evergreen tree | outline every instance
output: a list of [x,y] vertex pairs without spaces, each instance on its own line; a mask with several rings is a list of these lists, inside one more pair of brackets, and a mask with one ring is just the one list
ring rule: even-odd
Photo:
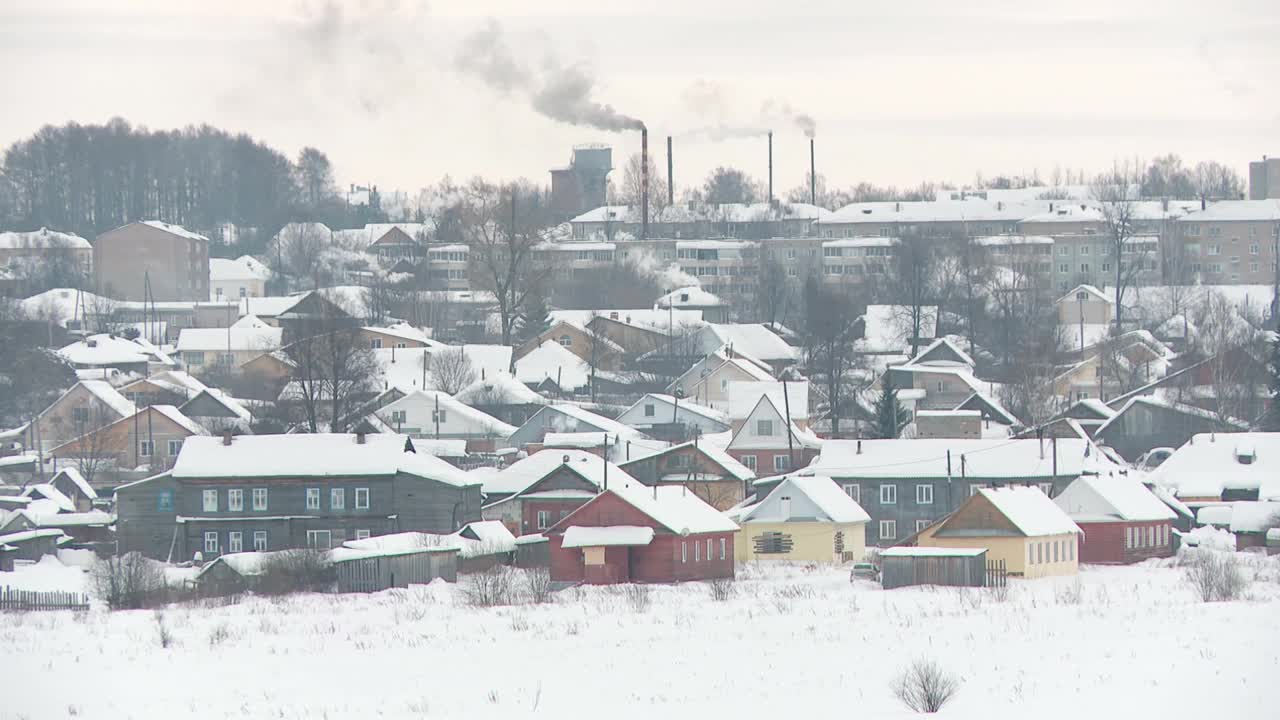
[[881,438],[889,439],[896,438],[902,427],[905,414],[897,399],[897,390],[893,386],[889,373],[887,372],[883,375],[881,391],[877,402],[876,425],[877,435]]
[[551,321],[548,308],[545,299],[540,294],[531,297],[525,308],[520,325],[519,338],[523,341],[527,341],[539,335],[551,327]]
[[1262,429],[1268,431],[1280,431],[1280,334],[1273,339],[1271,356],[1268,362],[1268,385],[1271,396],[1271,404],[1269,410],[1265,415],[1262,424]]

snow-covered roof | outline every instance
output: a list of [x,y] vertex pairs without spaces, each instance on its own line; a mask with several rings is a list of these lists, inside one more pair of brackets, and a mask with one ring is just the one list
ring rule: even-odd
[[361,444],[355,434],[291,434],[287,435],[242,435],[233,437],[230,445],[224,445],[221,437],[196,436],[187,439],[171,472],[174,478],[241,477],[261,478],[371,476],[390,476],[401,472],[461,487],[476,484],[466,473],[433,456],[405,451],[408,436],[392,434],[367,434]]
[[974,557],[987,552],[987,548],[922,547],[915,546],[911,547],[894,547],[881,550],[879,554],[882,558],[889,557]]
[[1229,530],[1234,533],[1260,533],[1272,527],[1280,526],[1280,502],[1265,502],[1239,501],[1231,504]]
[[[910,306],[890,305],[868,305],[864,314],[864,337],[855,341],[855,348],[861,352],[902,352],[909,349],[912,330],[911,310]],[[938,308],[934,306],[921,306],[920,311],[920,324],[918,341],[931,342],[936,338]]]
[[711,352],[724,346],[730,346],[734,352],[740,352],[765,362],[794,360],[797,356],[797,351],[778,335],[762,324],[708,324],[699,330],[700,337],[708,339],[700,341],[704,352]]
[[426,332],[407,323],[396,323],[386,326],[366,326],[361,329],[369,332],[382,334],[410,341],[417,342],[438,347],[447,347],[446,344],[431,339]]
[[116,519],[114,515],[100,510],[92,510],[84,512],[77,512],[71,511],[65,512],[49,513],[30,510],[19,510],[13,515],[25,517],[34,527],[47,528],[56,528],[102,526],[107,526],[115,523]]
[[1122,407],[1117,410],[1115,414],[1100,425],[1095,432],[1095,437],[1099,436],[1113,423],[1119,423],[1121,418],[1135,405],[1141,405],[1169,410],[1210,421],[1220,423],[1224,426],[1233,426],[1242,430],[1248,427],[1247,423],[1209,411],[1199,407],[1166,399],[1152,395],[1133,397],[1126,401]]
[[343,546],[330,551],[330,558],[335,562],[427,552],[457,552],[460,558],[469,558],[515,551],[515,537],[508,532],[503,535],[493,532],[486,532],[486,539],[478,540],[462,536],[465,527],[458,531],[447,535],[417,532],[406,532],[376,536],[364,539],[345,541]]
[[747,481],[756,479],[756,473],[728,454],[721,445],[706,441],[708,436],[703,436],[698,443],[691,441],[656,450],[650,453],[645,453],[634,458],[630,462],[634,462],[655,456],[668,454],[691,447],[696,446],[697,450],[722,467],[729,475],[738,480]]
[[691,286],[677,289],[658,298],[655,304],[655,309],[665,309],[669,307],[678,308],[691,308],[719,307],[726,304],[717,296],[699,287]]
[[466,447],[467,439],[455,439],[413,438],[412,443],[416,453],[430,455],[438,457],[459,458],[467,455]]
[[[609,418],[590,411],[576,405],[568,404],[556,404],[538,412],[555,411],[567,417],[570,422],[561,424],[557,428],[557,432],[582,432],[581,424],[585,424],[597,427],[599,432],[604,432],[624,439],[642,436],[639,431]],[[557,427],[554,422],[547,427]]]
[[0,545],[30,541],[34,539],[48,537],[62,537],[66,534],[61,530],[56,528],[45,528],[22,531],[0,535]]
[[64,512],[68,513],[75,512],[75,504],[73,500],[49,483],[39,483],[26,486],[21,495],[30,498],[42,498],[49,501],[52,505],[56,507],[58,512]]
[[590,367],[583,359],[553,340],[548,339],[536,348],[515,361],[515,376],[520,382],[532,385],[537,385],[547,380],[555,381],[562,390],[571,390],[590,385]]
[[[672,532],[680,535],[714,532],[733,532],[739,529],[737,524],[685,488],[678,486],[645,486],[635,481],[615,483],[611,481],[608,492],[613,493]],[[575,515],[580,512],[580,508],[562,521],[571,526]]]
[[783,383],[779,381],[731,381],[728,385],[729,404],[728,417],[732,420],[746,419],[754,410],[762,397],[768,397],[780,415],[785,414],[789,406],[791,420],[807,420],[809,415],[809,383],[805,381]]
[[1104,219],[1101,210],[1095,205],[1079,203],[1067,203],[1055,202],[1052,210],[1047,211],[1027,216],[1021,222],[1030,223],[1063,223],[1100,222]]
[[248,314],[241,317],[229,326],[233,328],[248,328],[259,329],[271,327],[269,324],[262,320],[256,315],[252,314]]
[[186,229],[181,226],[162,222],[155,220],[141,221],[140,223],[184,238],[190,240],[199,240],[207,243],[209,238],[193,232]]
[[1056,466],[1058,476],[1072,477],[1087,472],[1105,472],[1118,469],[1112,462],[1104,457],[1089,440],[1065,438],[1056,441],[1057,457],[1055,463],[1053,443],[1030,439],[919,439],[825,440],[819,455],[804,472],[840,478],[980,478],[984,480],[1051,477]]
[[[751,203],[695,204],[679,204],[668,206],[659,211],[650,208],[649,224],[692,222],[701,221],[742,223],[787,220],[814,220],[832,217],[831,211],[809,203],[778,203],[759,202]],[[595,208],[573,218],[570,223],[601,223],[606,222],[641,223],[641,207],[624,205],[608,205]]]
[[995,235],[989,236],[977,237],[973,239],[974,244],[985,247],[1017,245],[1053,245],[1055,241],[1052,237],[1044,236],[1012,235]]
[[1280,500],[1280,433],[1251,432],[1247,433],[1225,433],[1202,433],[1194,435],[1149,475],[1150,481],[1173,489],[1178,498],[1220,497],[1224,488],[1239,489],[1258,489],[1260,500]]
[[66,233],[42,228],[38,231],[22,232],[0,232],[0,249],[16,250],[21,249],[44,249],[53,248],[83,250],[91,250],[92,247],[88,240],[73,233]]
[[210,388],[203,382],[186,372],[179,370],[165,370],[148,376],[125,386],[124,391],[130,391],[134,386],[145,382],[184,397],[193,397]]
[[[724,424],[728,424],[728,416],[724,412],[681,398],[678,402],[674,396],[656,393],[646,393],[619,417],[625,416],[627,412],[650,401],[656,401],[669,408],[678,406],[679,411],[691,413],[712,421]],[[665,419],[670,419],[670,413],[664,412]]]
[[[767,497],[741,516],[740,522],[785,522],[791,520],[790,516],[784,517],[782,505],[778,500],[796,493],[806,496],[818,512],[818,516],[811,519],[836,523],[868,522],[870,518],[863,508],[846,493],[830,478],[830,477],[787,475]],[[789,506],[794,511],[800,505],[793,499]]]
[[97,366],[146,363],[167,361],[167,356],[163,360],[153,350],[136,341],[104,333],[92,335],[61,348],[56,352],[73,365],[86,366]]
[[1227,221],[1273,221],[1280,220],[1280,199],[1266,199],[1262,200],[1244,200],[1222,201],[1211,204],[1206,209],[1188,213],[1181,220],[1189,223],[1200,222]]
[[474,381],[453,396],[456,400],[469,405],[501,405],[546,404],[548,401],[509,373],[501,372]]
[[251,413],[240,401],[226,393],[220,389],[207,387],[188,402],[196,400],[202,394],[207,396],[233,414],[240,420],[246,422],[251,422],[253,418]]
[[978,492],[988,500],[1011,522],[1026,536],[1042,536],[1081,532],[1078,526],[1046,495],[1035,487],[1016,486],[1018,487],[982,488]]
[[250,351],[267,352],[280,348],[284,329],[275,327],[255,328],[242,328],[185,328],[180,331],[176,348],[180,352],[223,352]]
[[597,317],[660,332],[666,332],[672,325],[676,328],[698,326],[703,324],[702,309],[628,309],[617,309],[569,310],[552,310],[547,314],[551,322],[565,321],[583,328]]
[[1077,295],[1082,292],[1092,296],[1093,300],[1098,300],[1110,304],[1114,304],[1114,299],[1094,286],[1087,284],[1082,284],[1077,286],[1059,298],[1056,302],[1060,303],[1069,302],[1077,302]]
[[909,359],[905,364],[912,365],[927,366],[931,363],[935,363],[940,361],[927,359],[929,355],[940,348],[947,348],[959,358],[956,362],[971,369],[975,367],[976,363],[968,353],[961,349],[957,343],[947,337],[941,337],[934,340],[914,357]]
[[1076,522],[1122,521],[1147,521],[1172,520],[1177,516],[1172,509],[1138,481],[1125,476],[1114,475],[1102,476],[1082,475],[1052,500]]
[[458,530],[458,535],[474,534],[479,542],[488,544],[492,547],[504,549],[508,551],[514,548],[516,538],[501,521],[493,520],[482,520],[468,523]]
[[645,526],[614,525],[616,526],[570,526],[565,529],[562,541],[562,547],[570,548],[579,547],[621,546],[643,546],[651,543],[655,534],[653,528]]
[[415,406],[429,408],[439,408],[446,411],[445,418],[451,414],[466,421],[472,426],[465,429],[469,433],[482,432],[505,438],[516,432],[517,428],[481,411],[460,402],[453,397],[441,391],[429,390],[415,390],[403,397],[377,410],[377,415],[386,421],[394,411]]
[[134,403],[130,401],[108,382],[101,380],[83,380],[78,383],[96,398],[105,404],[118,414],[122,416],[131,416],[137,411]]
[[1048,203],[1039,201],[1017,202],[990,201],[978,198],[968,198],[961,200],[882,202],[868,202],[854,203],[841,208],[819,222],[824,225],[879,223],[969,222],[1015,222],[1047,208]]
[[223,554],[207,564],[201,569],[196,578],[198,580],[215,568],[219,564],[225,565],[240,575],[246,577],[258,576],[262,574],[267,563],[270,559],[285,551],[275,552],[244,552]]
[[60,469],[49,481],[51,484],[57,481],[59,477],[64,477],[74,484],[81,493],[90,499],[97,499],[98,496],[96,492],[83,476],[77,468],[70,466]]
[[[468,473],[474,478],[479,478],[484,494],[507,495],[520,493],[562,465],[568,465],[578,474],[598,485],[602,484],[604,459],[585,451],[570,449],[540,450],[497,471],[490,468],[481,468]],[[622,469],[612,465],[609,470],[610,479],[631,477]]]
[[209,258],[210,283],[248,280],[253,281],[264,281],[270,277],[270,270],[263,263],[248,255],[244,255],[236,259],[214,258]]
[[208,433],[206,429],[182,413],[177,407],[170,405],[157,404],[149,406],[149,409],[162,415],[185,430],[195,435],[207,435]]
[[308,293],[284,296],[245,297],[239,299],[239,312],[240,316],[253,315],[260,317],[274,318],[287,312],[305,298]]

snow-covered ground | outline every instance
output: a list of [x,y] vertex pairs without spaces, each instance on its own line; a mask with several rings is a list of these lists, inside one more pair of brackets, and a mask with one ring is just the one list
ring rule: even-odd
[[[586,588],[561,592],[551,604],[482,609],[465,606],[459,587],[441,584],[369,595],[305,595],[279,599],[247,598],[233,605],[191,604],[166,608],[163,621],[175,642],[162,649],[153,611],[8,614],[0,617],[0,645],[6,658],[0,718],[501,718],[664,718],[909,717],[891,693],[891,679],[915,658],[930,658],[964,679],[959,693],[938,718],[1212,717],[1239,720],[1276,717],[1275,679],[1280,676],[1280,559],[1252,559],[1249,574],[1258,576],[1243,602],[1199,603],[1171,561],[1126,568],[1087,568],[1076,578],[1012,581],[1010,596],[1002,602],[987,591],[920,588],[884,591],[871,582],[848,583],[847,571],[834,567],[741,567],[734,598],[716,603],[705,584],[651,588],[651,608],[638,612],[621,588]],[[40,565],[0,576],[0,584],[67,586],[72,577]]]

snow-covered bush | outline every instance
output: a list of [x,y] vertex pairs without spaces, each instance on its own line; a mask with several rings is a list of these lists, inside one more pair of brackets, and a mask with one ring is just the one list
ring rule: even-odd
[[265,595],[281,595],[298,592],[312,592],[325,590],[334,582],[335,572],[332,565],[323,551],[310,549],[294,549],[274,553],[263,561],[261,576],[257,588],[258,592]]
[[645,584],[632,583],[622,586],[622,593],[628,604],[635,612],[639,613],[647,611],[650,607],[652,603],[650,588]]
[[708,584],[711,596],[714,601],[721,602],[727,601],[733,596],[735,589],[733,580],[729,578],[719,578],[711,580]]
[[531,568],[523,571],[524,577],[524,588],[529,601],[536,604],[542,604],[550,601],[552,584],[549,568]]
[[918,713],[937,713],[958,691],[960,683],[959,679],[943,670],[938,664],[931,660],[918,659],[898,676],[894,683],[894,692],[897,698],[912,710]]
[[166,594],[166,586],[163,568],[160,563],[147,558],[135,551],[124,555],[106,558],[95,563],[90,571],[90,582],[96,596],[112,609],[139,609],[162,603]]
[[1250,583],[1235,553],[1226,553],[1203,549],[1198,549],[1191,558],[1186,571],[1187,579],[1203,602],[1220,601],[1238,600]]
[[462,594],[468,604],[475,607],[495,607],[515,604],[516,596],[512,571],[505,566],[496,565],[486,571],[469,574],[462,588]]
[[1078,605],[1082,603],[1085,595],[1082,582],[1077,576],[1072,583],[1058,588],[1056,594],[1056,599],[1059,604],[1070,605]]
[[154,614],[154,618],[157,631],[157,639],[160,646],[167,649],[174,644],[174,636],[166,623],[165,616],[162,610],[157,609]]

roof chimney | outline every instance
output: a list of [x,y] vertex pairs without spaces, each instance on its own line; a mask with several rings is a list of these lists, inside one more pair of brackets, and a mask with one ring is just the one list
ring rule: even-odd
[[358,445],[362,445],[366,444],[366,433],[362,431],[358,431],[356,434],[356,442]]
[[223,432],[222,439],[222,444],[225,446],[230,446],[232,443],[232,433],[229,429]]
[[862,452],[862,440],[858,438],[856,447],[857,451],[856,454],[861,454]]

